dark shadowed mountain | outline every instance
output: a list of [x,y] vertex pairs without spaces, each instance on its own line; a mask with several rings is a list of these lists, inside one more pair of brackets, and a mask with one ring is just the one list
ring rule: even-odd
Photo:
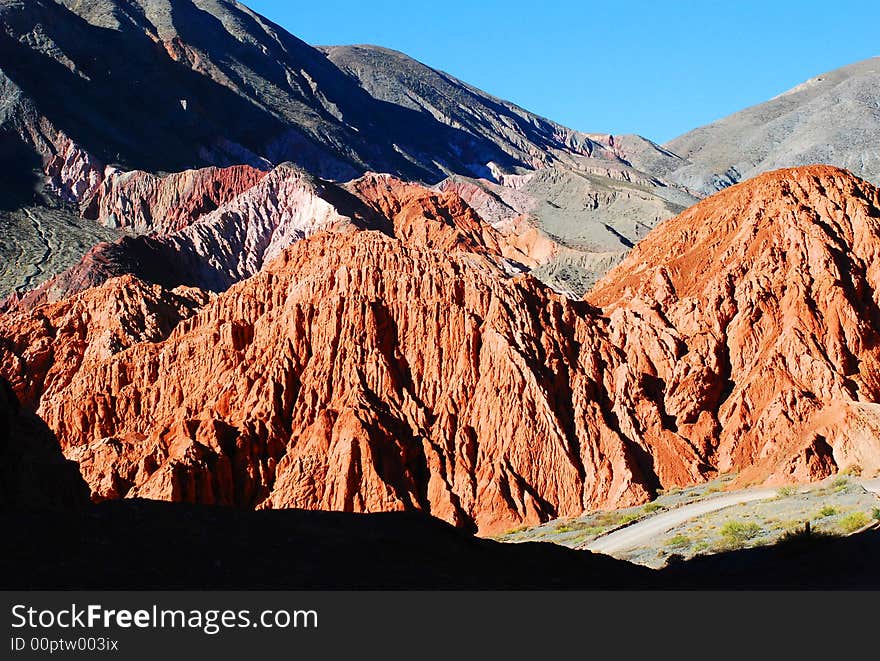
[[[153,171],[173,171],[200,165],[293,161],[319,175],[344,180],[370,169],[417,179],[438,181],[449,172],[490,176],[489,163],[503,171],[549,159],[552,148],[617,158],[589,138],[473,90],[442,74],[453,93],[480,100],[495,116],[488,122],[466,124],[398,101],[394,92],[378,92],[376,85],[364,86],[326,56],[240,4],[223,0],[74,0],[2,1],[3,29],[0,35],[0,63],[6,95],[4,126],[38,143],[45,141],[34,129],[47,122],[103,163]],[[42,153],[51,146],[37,144]]]

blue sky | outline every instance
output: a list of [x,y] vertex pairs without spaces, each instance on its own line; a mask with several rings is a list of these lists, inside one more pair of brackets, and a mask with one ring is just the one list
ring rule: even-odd
[[842,0],[835,2],[807,0],[659,1],[622,0],[601,2],[557,0],[390,2],[383,0],[319,0],[315,3],[285,0],[243,0],[248,5],[307,42],[320,45],[370,43],[397,49],[482,89],[573,128],[591,132],[639,133],[659,142],[773,96],[815,75],[880,53],[880,1]]

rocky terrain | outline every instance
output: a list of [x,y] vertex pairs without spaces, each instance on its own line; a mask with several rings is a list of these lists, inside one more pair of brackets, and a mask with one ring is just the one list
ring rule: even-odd
[[737,472],[738,485],[818,480],[842,469],[880,471],[880,353],[880,190],[837,167],[813,165],[758,174],[777,165],[821,160],[845,165],[875,182],[876,59],[827,74],[773,100],[661,146],[640,137],[582,133],[557,125],[393,51],[371,46],[311,47],[237,3],[215,0],[0,0],[0,167],[10,175],[0,182],[0,439],[5,503],[83,501],[84,484],[70,471],[75,461],[93,500],[151,499],[258,510],[289,509],[428,513],[471,533],[492,534],[603,508],[638,507],[667,489]]
[[[115,0],[24,3],[6,0],[0,6],[4,20],[0,66],[8,102],[3,120],[10,139],[16,136],[46,161],[54,159],[57,188],[74,198],[99,183],[106,165],[151,171],[178,171],[199,166],[244,163],[262,167],[290,160],[321,177],[344,180],[370,169],[435,183],[451,172],[492,178],[520,167],[531,169],[555,161],[555,155],[582,155],[621,162],[608,146],[466,86],[463,82],[402,57],[399,69],[415,71],[426,93],[414,106],[395,85],[404,75],[385,66],[397,55],[376,49],[368,53],[390,78],[383,84],[351,74],[364,69],[349,54],[363,49],[333,49],[329,55],[306,44],[240,4],[210,0]],[[432,102],[441,106],[434,113],[427,110]],[[462,110],[458,102],[467,102],[469,111]]]
[[0,319],[0,368],[24,403],[34,407],[58,436],[66,455],[77,460],[96,500],[135,496],[262,508],[337,509],[347,511],[421,510],[485,534],[593,508],[642,504],[663,487],[700,482],[720,471],[741,470],[741,479],[756,482],[822,478],[841,467],[880,468],[875,442],[877,298],[876,250],[880,249],[880,190],[837,168],[817,167],[772,172],[710,198],[654,230],[580,303],[554,293],[527,275],[511,272],[502,233],[486,224],[458,196],[371,175],[350,186],[350,193],[387,222],[383,231],[355,227],[297,240],[252,276],[213,298],[196,289],[169,290],[131,278],[112,279],[62,302],[13,311]]
[[712,462],[721,472],[742,468],[744,478],[807,479],[827,475],[832,465],[856,464],[870,471],[879,467],[876,442],[878,278],[878,189],[844,171],[824,165],[771,172],[726,190],[692,207],[645,238],[616,269],[612,270],[586,297],[624,331],[612,337],[627,355],[627,364],[652,377],[662,397],[666,429],[685,436],[714,458]]
[[[537,242],[554,245],[549,257],[527,267],[541,280],[565,294],[579,298],[653,227],[716,190],[772,168],[821,162],[842,166],[877,184],[872,137],[876,131],[876,58],[825,74],[775,99],[660,146],[640,136],[577,132],[546,120],[399,53],[371,45],[311,47],[238,3],[179,0],[24,2],[0,1],[3,24],[0,42],[0,161],[16,178],[0,185],[0,219],[8,230],[0,244],[0,298],[34,288],[76,264],[97,242],[112,242],[122,235],[170,236],[244,192],[269,171],[287,161],[311,175],[339,184],[376,171],[428,185],[480,187],[500,208],[477,210],[489,225],[511,214],[522,231],[533,228]],[[150,280],[142,265],[151,261],[175,262],[178,248],[188,265],[173,277],[180,282],[211,280],[210,288],[227,287],[249,269],[198,263],[204,251],[184,239],[180,247],[137,242],[123,250],[102,245],[85,258],[113,276],[136,272]],[[54,298],[102,280],[84,276],[81,265],[53,285]],[[29,191],[46,188],[36,201]],[[204,275],[219,268],[231,273]]]
[[45,510],[55,510],[69,512],[85,508],[89,502],[89,488],[82,478],[75,462],[65,459],[55,436],[41,419],[21,404],[7,380],[0,378],[0,512],[16,510],[30,512]]
[[15,209],[0,209],[0,291],[0,298],[13,294],[24,294],[54,275],[74,266],[92,247],[100,242],[114,241],[120,237],[120,233],[83,218],[73,211],[60,205],[29,204]]
[[[536,273],[558,289],[578,295],[656,221],[673,215],[696,199],[655,176],[630,167],[611,135],[580,133],[546,120],[395,52],[367,46],[314,49],[240,4],[205,0],[74,1],[24,3],[10,0],[0,2],[0,87],[5,101],[0,119],[0,160],[32,180],[11,184],[9,229],[23,222],[21,193],[45,184],[53,200],[33,207],[30,216],[65,240],[42,257],[46,243],[25,233],[17,245],[0,244],[2,258],[41,268],[28,279],[5,273],[0,281],[0,297],[36,286],[69,267],[98,241],[119,237],[94,227],[88,220],[131,234],[170,235],[247,190],[264,172],[287,161],[315,176],[341,183],[373,170],[432,185],[451,175],[474,178],[484,185],[517,186],[518,177],[537,172],[521,211],[546,237],[564,244],[563,267],[550,266]],[[115,265],[110,273],[130,272],[129,259],[111,252],[91,259]],[[77,215],[81,216],[82,236],[63,233]],[[50,209],[60,201],[73,216],[62,221]],[[645,150],[660,149],[644,140]]]
[[[173,218],[184,228],[170,234],[154,233],[96,245],[74,266],[31,291],[7,298],[5,308],[29,309],[41,303],[61,300],[118,276],[129,275],[170,288],[185,285],[220,292],[258,272],[262,266],[292,244],[319,231],[344,231],[352,229],[375,229],[390,235],[415,238],[429,247],[442,249],[465,246],[469,251],[491,256],[505,272],[521,272],[550,261],[560,248],[527,223],[516,223],[496,228],[485,223],[455,191],[437,191],[386,175],[369,174],[341,186],[312,176],[288,163],[265,173],[254,170],[242,179],[237,168],[188,172],[189,177],[169,176],[172,185],[159,187],[198,209],[212,206],[191,183],[180,184],[193,178],[202,185],[208,179],[216,192],[222,180],[251,181],[258,174],[258,180],[217,207],[200,215],[183,211],[178,215],[163,214],[166,223]],[[136,198],[144,218],[152,217],[145,196]],[[132,197],[117,197],[114,204],[130,208]],[[139,172],[134,182],[144,179]]]
[[770,100],[689,132],[667,143],[664,147],[687,162],[657,161],[655,150],[629,156],[633,164],[701,194],[709,194],[724,187],[773,169],[818,163],[830,164],[845,168],[876,185],[880,185],[880,151],[876,145],[880,126],[880,58],[875,57],[817,76]]

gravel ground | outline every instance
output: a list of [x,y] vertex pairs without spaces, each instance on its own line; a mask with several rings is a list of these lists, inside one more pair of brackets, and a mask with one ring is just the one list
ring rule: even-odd
[[[813,535],[844,535],[863,527],[880,516],[880,497],[868,491],[851,476],[839,475],[818,483],[780,488],[775,498],[731,506],[693,518],[653,537],[648,544],[614,553],[615,557],[658,569],[671,561],[737,549],[774,544],[789,536],[802,535],[808,521]],[[611,511],[597,511],[574,519],[558,519],[539,526],[511,531],[495,539],[506,542],[545,541],[573,548],[583,548],[592,541],[619,528],[680,506],[704,500],[720,493],[735,476],[727,476],[705,484],[664,494],[645,506]]]
[[633,522],[642,520],[654,514],[701,500],[724,491],[726,486],[734,479],[735,475],[728,475],[706,483],[684,489],[670,489],[660,495],[652,502],[642,506],[606,511],[601,510],[592,512],[576,518],[555,519],[539,526],[520,528],[495,537],[498,541],[511,542],[541,541],[554,543],[573,548],[580,547],[600,536]]

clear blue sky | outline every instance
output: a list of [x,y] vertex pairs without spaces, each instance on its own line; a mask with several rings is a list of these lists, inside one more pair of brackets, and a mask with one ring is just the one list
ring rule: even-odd
[[748,0],[707,0],[607,1],[545,0],[390,2],[383,0],[319,0],[312,2],[281,0],[243,0],[247,4],[303,40],[316,45],[370,43],[396,49],[482,89],[573,128],[591,132],[638,133],[661,142],[747,106],[761,102],[815,75],[880,53],[880,1]]

